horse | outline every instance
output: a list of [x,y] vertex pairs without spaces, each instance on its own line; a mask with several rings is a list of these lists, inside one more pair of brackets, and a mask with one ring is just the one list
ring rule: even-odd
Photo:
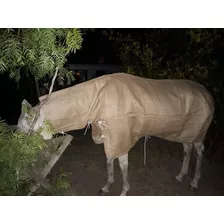
[[[33,130],[36,131],[41,127],[46,119],[50,121],[52,125],[57,132],[64,132],[86,128],[86,131],[91,124],[93,141],[97,144],[103,144],[107,162],[107,183],[99,190],[98,195],[106,195],[114,181],[114,160],[118,158],[123,180],[123,187],[120,196],[126,196],[130,188],[128,177],[128,155],[129,151],[141,137],[152,136],[183,144],[184,156],[181,169],[176,178],[177,182],[182,182],[183,178],[187,173],[193,147],[196,149],[197,160],[196,165],[195,174],[190,184],[192,189],[197,189],[201,175],[201,167],[204,149],[205,149],[204,142],[205,137],[214,115],[214,101],[208,90],[202,85],[193,81],[181,79],[172,80],[170,79],[154,79],[144,78],[124,73],[114,73],[105,75],[65,89],[53,92],[47,102],[41,107],[39,116],[36,121]],[[17,126],[20,131],[28,132],[32,121],[26,112],[22,112],[19,118]],[[34,114],[37,106],[33,107],[24,99],[21,106],[26,105]],[[41,135],[46,139],[51,139],[52,135],[42,131]],[[45,96],[39,98],[40,102]]]

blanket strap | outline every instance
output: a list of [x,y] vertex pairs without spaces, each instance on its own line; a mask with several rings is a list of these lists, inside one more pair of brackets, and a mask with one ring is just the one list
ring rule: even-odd
[[[99,120],[101,121],[97,121],[97,123],[101,130],[102,132],[103,127],[107,127],[109,130],[111,129],[107,126],[109,125],[106,125],[105,121]],[[86,134],[88,129],[89,129],[92,122],[93,121],[88,121],[87,124],[84,134],[85,136]],[[105,135],[101,135],[101,137],[96,141],[102,140],[100,139],[105,138]]]
[[147,157],[146,153],[147,153],[146,149],[146,145],[148,141],[148,139],[152,139],[151,138],[150,136],[145,136],[144,143],[144,166],[146,163],[146,155]]
[[89,129],[92,122],[93,121],[88,121],[87,124],[84,134],[85,136],[86,134],[88,129]]

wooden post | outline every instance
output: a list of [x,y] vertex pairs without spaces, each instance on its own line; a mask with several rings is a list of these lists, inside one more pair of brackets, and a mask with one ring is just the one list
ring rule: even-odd
[[[73,138],[73,136],[69,135],[67,135],[60,146],[59,147],[53,154],[47,164],[40,172],[41,173],[37,173],[36,170],[35,165],[32,169],[27,171],[28,176],[29,176],[34,179],[37,183],[35,184],[31,184],[30,188],[30,192],[27,194],[30,195],[38,189],[40,185],[49,190],[51,189],[51,186],[45,178],[50,172],[53,167],[60,157],[64,151],[68,146],[72,140]],[[61,138],[63,137],[58,137]]]

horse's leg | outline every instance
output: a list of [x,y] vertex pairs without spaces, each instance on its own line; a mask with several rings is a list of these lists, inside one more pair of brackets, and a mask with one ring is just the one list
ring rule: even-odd
[[109,193],[109,189],[112,184],[114,181],[114,159],[108,159],[107,157],[107,165],[108,177],[107,182],[104,187],[102,187],[98,193],[98,195],[107,195],[105,194]]
[[194,145],[196,149],[197,160],[196,164],[195,175],[193,179],[190,184],[193,189],[196,189],[198,187],[198,183],[201,176],[201,168],[203,156],[204,149],[204,145],[203,142],[196,142],[198,143],[194,143]]
[[193,144],[191,143],[183,143],[184,152],[184,156],[181,170],[179,174],[179,175],[176,176],[176,179],[180,182],[182,182],[182,180],[185,175],[186,173],[187,175],[189,164],[189,163],[192,151]]
[[118,158],[119,160],[119,164],[121,169],[123,180],[123,185],[122,194],[121,192],[120,196],[126,196],[126,193],[130,190],[130,186],[128,180],[128,153]]

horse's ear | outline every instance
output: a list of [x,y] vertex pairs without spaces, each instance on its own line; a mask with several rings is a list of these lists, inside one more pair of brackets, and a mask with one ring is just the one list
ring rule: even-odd
[[32,108],[31,103],[30,105],[26,99],[24,99],[21,104],[21,106],[22,112],[26,113]]
[[25,105],[30,108],[32,108],[31,103],[30,105],[26,99],[25,98],[22,102],[22,106]]

